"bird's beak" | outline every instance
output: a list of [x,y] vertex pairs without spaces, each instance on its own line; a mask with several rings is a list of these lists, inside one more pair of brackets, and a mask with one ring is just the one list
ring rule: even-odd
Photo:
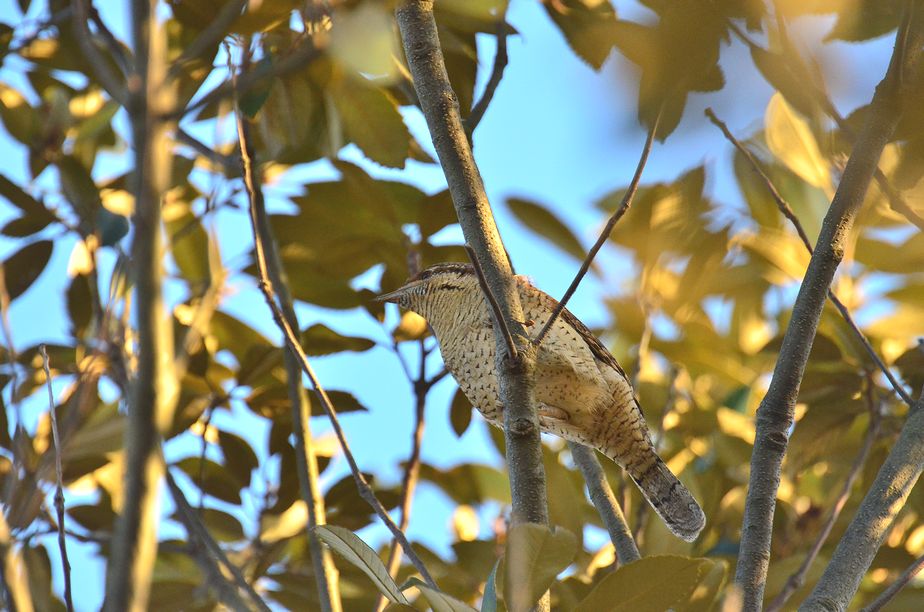
[[405,288],[403,287],[395,291],[377,296],[373,301],[380,302],[386,302],[397,303],[399,298],[404,292]]

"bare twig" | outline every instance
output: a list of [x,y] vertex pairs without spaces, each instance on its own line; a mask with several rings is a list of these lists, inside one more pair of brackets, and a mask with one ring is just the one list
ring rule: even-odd
[[508,358],[515,363],[519,358],[519,353],[511,332],[507,325],[497,299],[487,282],[486,278],[479,262],[472,248],[467,243],[464,247],[473,265],[473,267],[482,290],[488,300],[495,319],[500,328],[502,334],[507,348]]
[[497,48],[491,74],[480,99],[473,106],[470,113],[463,123],[468,140],[471,144],[474,132],[481,121],[489,105],[493,99],[496,90],[501,81],[506,66],[508,62],[507,44],[508,26],[502,17],[497,23],[496,36]]
[[[310,426],[310,405],[302,383],[301,368],[295,355],[290,351],[284,351],[284,364],[286,371],[287,391],[291,406],[296,446],[294,450],[301,493],[307,508],[308,516],[306,535],[317,587],[321,612],[339,612],[342,608],[338,580],[339,576],[328,549],[320,544],[315,527],[326,522],[326,509],[319,481],[319,473]],[[264,256],[265,274],[278,296],[281,313],[290,329],[298,329],[298,321],[282,263],[265,208],[262,191],[253,164],[252,147],[247,126],[239,109],[236,109],[239,135],[239,146],[242,156],[248,156],[249,162],[242,166],[245,172],[250,172],[250,176],[245,178],[249,194],[253,194],[251,205],[255,236],[260,235],[259,244]],[[250,61],[250,50],[248,45],[244,54],[244,66]]]
[[906,62],[918,57],[922,35],[916,26],[911,37],[896,39],[896,50],[885,77],[877,88],[871,104],[866,125],[851,155],[821,229],[818,241],[796,299],[768,390],[757,411],[756,428],[736,578],[744,593],[744,609],[749,610],[759,609],[762,603],[770,554],[774,512],[779,485],[782,460],[788,444],[788,435],[801,382],[832,279],[843,256],[844,246],[873,176],[883,149],[889,141],[901,114],[904,90],[900,88],[898,74],[908,68],[894,60],[905,45],[911,53],[903,55]]
[[[409,380],[413,385],[415,397],[415,423],[412,439],[412,448],[402,477],[401,510],[401,519],[399,523],[399,528],[402,532],[406,532],[409,525],[414,494],[418,480],[421,460],[421,452],[425,423],[426,398],[432,383],[426,379],[426,354],[424,350],[424,340],[419,340],[420,354],[417,378]],[[386,566],[390,575],[396,578],[400,565],[398,542],[393,541],[389,553]],[[380,611],[384,609],[388,602],[383,595],[380,595],[376,609]]]
[[814,543],[797,571],[790,575],[782,589],[766,608],[766,612],[775,612],[782,609],[793,593],[804,585],[806,575],[820,552],[849,498],[851,491],[865,464],[873,445],[879,434],[881,422],[881,413],[877,401],[874,396],[875,390],[871,376],[867,375],[865,391],[870,420],[864,442],[848,473],[839,495],[835,502],[830,514],[821,529]]
[[660,110],[650,129],[644,145],[633,177],[625,193],[620,205],[607,222],[594,245],[593,245],[575,277],[539,334],[534,338],[533,343],[536,347],[540,346],[552,326],[563,311],[589,269],[595,257],[609,237],[614,227],[628,210],[636,192],[656,134],[661,115]]
[[[210,573],[227,582],[217,564],[221,565],[229,572],[233,579],[233,591],[237,596],[237,589],[243,590],[256,608],[264,612],[269,612],[270,609],[260,596],[246,580],[238,567],[229,561],[224,552],[201,522],[167,467],[164,471],[165,479],[177,509],[177,514],[191,538],[198,542],[207,552],[206,558],[216,571]],[[233,601],[238,604],[235,609],[248,609],[238,595]],[[221,589],[220,593],[228,591]]]
[[897,579],[868,606],[863,608],[862,612],[877,612],[885,608],[888,603],[924,569],[924,555],[921,555],[907,567]]
[[627,564],[640,559],[640,554],[619,504],[616,499],[593,449],[570,441],[568,445],[575,463],[580,469],[586,482],[591,500],[596,508],[615,548],[618,560],[622,564]]
[[[741,152],[753,169],[763,181],[782,214],[790,221],[809,253],[813,254],[813,247],[801,223],[790,205],[782,196],[749,150],[731,133],[726,124],[715,115],[711,108],[707,108],[705,114],[723,133],[728,140]],[[913,405],[913,400],[905,388],[879,356],[853,318],[847,307],[829,287],[828,297],[851,329],[872,360],[889,381],[892,387],[908,406]]]
[[86,3],[91,0],[71,0],[74,14],[73,23],[74,34],[86,60],[90,65],[96,78],[111,97],[124,107],[128,101],[128,97],[124,82],[116,74],[111,71],[109,64],[95,44],[88,26],[89,16]]
[[106,25],[96,7],[92,4],[92,0],[87,0],[90,21],[95,25],[108,49],[124,74],[130,74],[131,70],[130,61],[125,52],[124,48],[115,37],[111,30]]
[[54,501],[57,517],[58,543],[61,557],[64,580],[64,591],[65,603],[68,611],[72,612],[74,608],[71,585],[71,568],[68,558],[65,531],[65,506],[63,488],[63,472],[61,456],[62,451],[58,428],[48,355],[46,349],[45,344],[41,344],[39,348],[42,359],[48,393],[52,435],[54,447],[55,459],[56,487]]
[[221,166],[223,170],[231,176],[239,176],[240,172],[240,159],[236,156],[222,154],[203,143],[180,127],[175,130],[175,137],[176,141],[193,149],[200,155],[212,162]]
[[400,543],[406,554],[430,587],[438,588],[434,580],[401,531],[390,517],[361,472],[351,451],[331,400],[320,383],[299,341],[296,333],[285,317],[276,301],[275,290],[267,271],[266,248],[259,230],[259,211],[265,208],[262,192],[257,186],[247,126],[241,112],[237,112],[237,123],[241,152],[244,180],[250,201],[250,213],[255,245],[255,255],[260,276],[259,286],[278,326],[282,332],[287,346],[297,357],[302,370],[308,377],[313,389],[328,417],[351,471],[361,498],[368,503],[393,535]]

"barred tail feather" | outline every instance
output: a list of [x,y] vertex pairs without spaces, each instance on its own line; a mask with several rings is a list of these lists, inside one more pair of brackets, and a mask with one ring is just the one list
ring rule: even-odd
[[655,456],[655,461],[648,467],[630,475],[639,487],[645,497],[673,534],[688,542],[694,541],[705,525],[705,516],[701,508],[688,490],[677,478],[659,457]]

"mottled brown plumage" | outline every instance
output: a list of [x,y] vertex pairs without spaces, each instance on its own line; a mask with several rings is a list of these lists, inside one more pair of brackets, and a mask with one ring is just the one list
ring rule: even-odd
[[[614,357],[576,317],[565,309],[553,325],[537,353],[535,393],[542,430],[594,448],[624,467],[674,534],[688,541],[695,539],[706,521],[702,511],[689,492],[670,471],[657,454],[651,441],[647,426],[627,376]],[[495,368],[495,340],[490,310],[471,265],[450,263],[436,265],[418,274],[399,289],[380,298],[416,312],[428,321],[438,341],[447,368],[472,404],[494,425],[503,427],[503,410]],[[535,336],[549,319],[557,301],[518,276],[516,282],[529,331]]]

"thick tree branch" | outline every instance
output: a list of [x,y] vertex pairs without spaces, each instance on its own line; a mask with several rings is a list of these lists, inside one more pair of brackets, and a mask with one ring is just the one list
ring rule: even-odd
[[660,110],[649,132],[642,150],[636,170],[620,205],[607,222],[597,240],[588,253],[578,272],[545,325],[534,339],[533,344],[539,347],[554,323],[564,310],[568,302],[575,292],[589,269],[595,257],[610,235],[615,226],[628,210],[636,192],[656,134],[660,118]]
[[44,343],[39,348],[42,359],[49,400],[49,410],[54,448],[55,462],[56,486],[54,501],[57,517],[58,542],[60,551],[64,578],[64,592],[65,602],[68,612],[72,612],[74,608],[71,585],[71,568],[68,558],[65,531],[65,508],[63,488],[63,474],[61,454],[62,450],[58,428],[48,355]]
[[369,504],[403,548],[406,554],[430,587],[438,588],[434,580],[401,531],[390,517],[360,470],[347,441],[333,404],[317,377],[304,350],[301,346],[295,328],[291,326],[276,301],[276,292],[267,270],[266,243],[273,238],[262,232],[260,218],[266,214],[262,191],[259,187],[253,166],[253,152],[248,133],[248,126],[241,113],[237,112],[237,124],[241,153],[244,180],[250,203],[250,212],[255,248],[255,257],[260,277],[259,286],[289,349],[297,358],[302,371],[306,374],[318,399],[327,415],[349,466],[361,498]]
[[[813,250],[810,240],[794,211],[787,201],[781,195],[754,157],[741,142],[737,140],[727,127],[714,113],[711,108],[707,108],[705,114],[723,133],[728,140],[740,151],[754,171],[761,177],[781,213],[787,218],[794,227],[802,242],[811,255]],[[828,297],[839,312],[867,353],[879,369],[885,376],[897,393],[909,407],[913,404],[913,400],[903,385],[885,364],[854,320],[849,310],[829,287]]]
[[856,592],[862,579],[916,482],[924,469],[924,398],[919,398],[912,409],[898,439],[886,459],[847,530],[839,542],[828,566],[809,597],[800,607],[801,612],[827,612],[845,610]]
[[783,456],[786,450],[796,399],[828,291],[835,272],[842,258],[847,238],[875,171],[883,149],[889,141],[901,114],[901,75],[908,67],[909,59],[918,57],[921,38],[921,27],[913,27],[907,39],[900,31],[886,76],[877,88],[871,104],[867,123],[852,153],[821,229],[818,241],[799,291],[768,390],[757,411],[756,432],[736,576],[736,581],[743,590],[745,610],[758,610],[761,606],[769,561],[773,518]]
[[544,468],[542,462],[538,420],[532,390],[535,365],[535,350],[527,340],[523,312],[512,276],[512,272],[496,227],[487,196],[461,121],[457,98],[450,85],[437,33],[432,0],[408,0],[399,3],[396,14],[410,72],[435,148],[444,171],[466,242],[472,247],[482,268],[489,289],[498,302],[506,325],[517,342],[518,360],[503,359],[508,351],[499,324],[495,325],[497,368],[504,411],[507,460],[511,487],[514,522],[548,523],[548,517]]
[[616,499],[593,449],[570,441],[568,445],[575,463],[581,471],[586,482],[590,498],[598,512],[615,548],[619,564],[627,564],[640,559],[640,554],[619,504]]
[[162,292],[161,194],[166,193],[170,181],[171,151],[166,137],[168,126],[156,118],[158,110],[174,104],[172,91],[156,85],[163,82],[166,40],[162,25],[156,15],[157,1],[150,0],[133,3],[132,26],[136,66],[130,85],[128,105],[135,159],[132,189],[135,197],[134,234],[131,253],[137,309],[137,370],[130,391],[124,448],[126,459],[123,505],[117,523],[108,568],[105,609],[117,611],[146,609],[154,561],[157,550],[157,497],[164,466],[156,455],[160,434],[171,426],[179,386],[173,372],[173,328],[165,313]]

